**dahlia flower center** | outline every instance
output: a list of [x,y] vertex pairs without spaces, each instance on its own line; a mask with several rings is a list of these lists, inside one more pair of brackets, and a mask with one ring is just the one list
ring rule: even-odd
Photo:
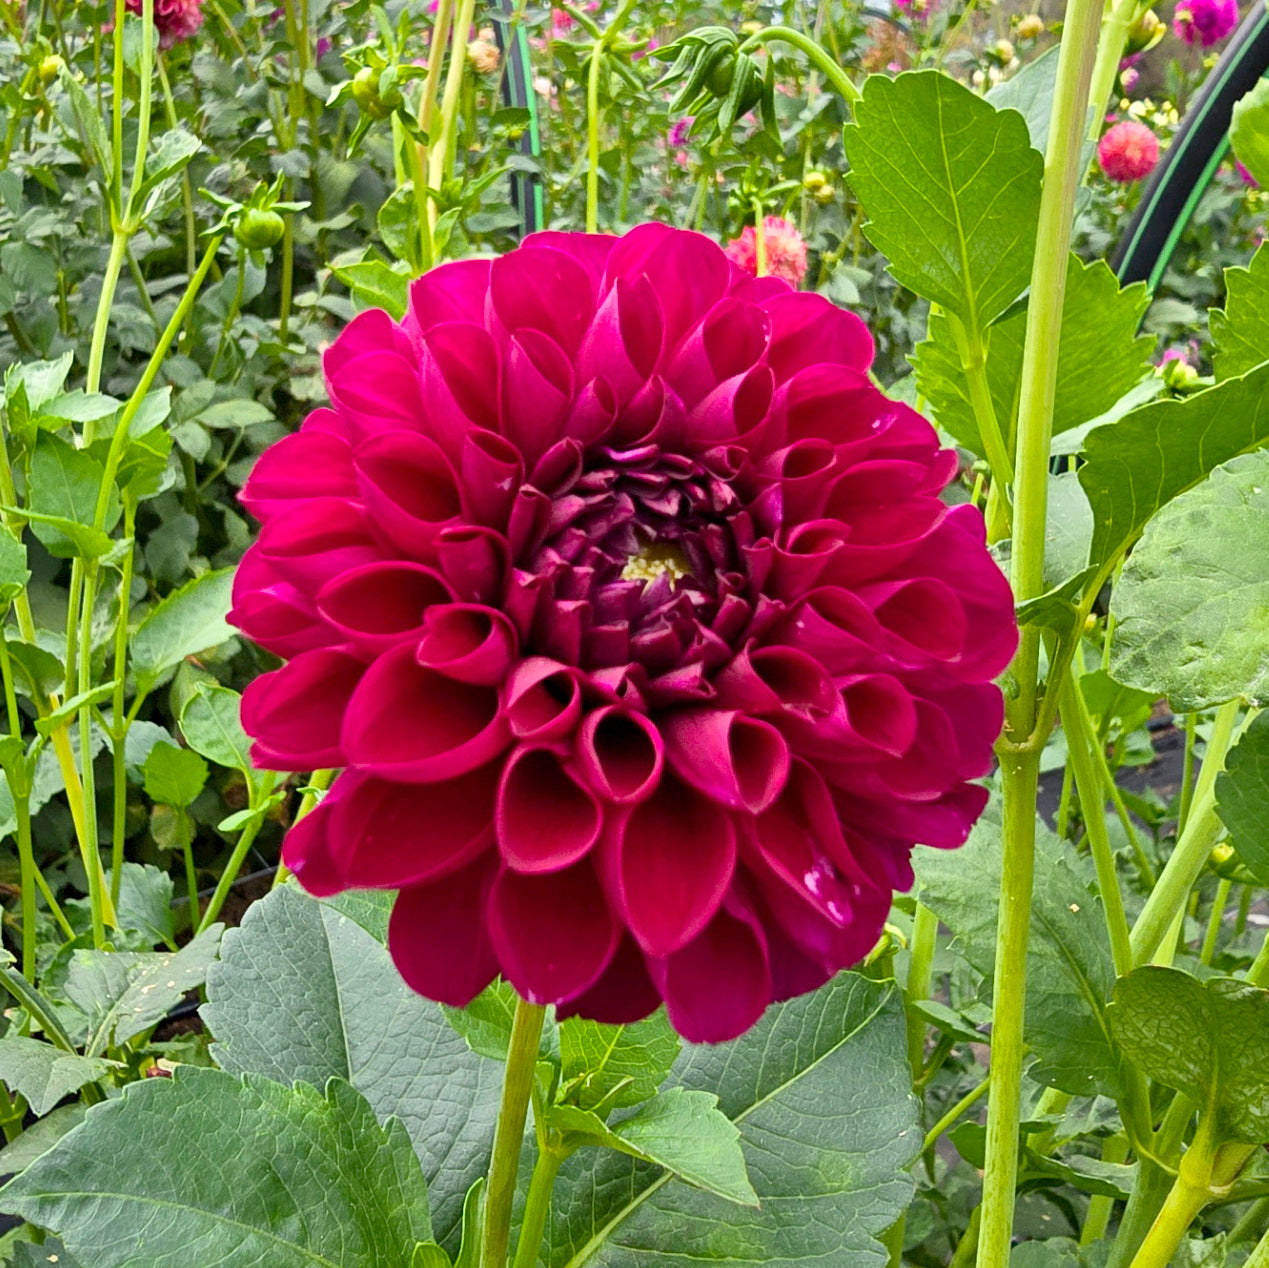
[[667,576],[672,584],[690,575],[690,566],[684,554],[672,543],[654,541],[640,553],[629,558],[621,573],[621,579],[654,583]]

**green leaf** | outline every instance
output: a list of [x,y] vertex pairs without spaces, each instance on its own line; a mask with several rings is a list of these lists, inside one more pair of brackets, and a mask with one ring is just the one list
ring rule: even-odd
[[951,77],[935,71],[915,71],[894,76],[870,75],[855,109],[855,122],[844,129],[844,145],[850,165],[849,180],[869,218],[865,227],[870,239],[887,258],[898,282],[959,316],[968,328],[985,329],[1028,285],[1035,245],[1043,161],[1032,147],[1024,119],[1014,111],[999,111]]
[[190,655],[214,647],[237,633],[226,621],[232,603],[231,592],[235,569],[229,568],[202,574],[168,595],[151,609],[132,633],[130,639],[130,658],[141,692],[147,693],[163,672]]
[[1217,466],[1269,442],[1269,365],[1182,399],[1153,402],[1108,425],[1089,431],[1079,476],[1095,515],[1090,561],[1106,569],[1135,541],[1150,518],[1171,500],[1203,479]]
[[295,885],[283,885],[249,908],[240,928],[226,934],[220,959],[209,972],[203,1018],[216,1040],[213,1056],[231,1074],[253,1073],[282,1082],[298,1080],[319,1085],[332,1076],[348,1079],[368,1100],[381,1121],[394,1114],[404,1122],[429,1182],[437,1241],[456,1250],[465,1192],[487,1166],[503,1076],[501,1066],[475,1056],[442,1017],[438,1007],[406,988],[382,944],[332,906],[307,897]]
[[1224,769],[1217,777],[1215,789],[1219,817],[1227,829],[1238,856],[1261,884],[1269,885],[1269,712],[1256,715],[1227,756]]
[[68,94],[77,125],[100,169],[100,179],[103,189],[110,185],[113,171],[113,150],[105,124],[95,104],[78,81],[75,72],[65,65],[59,69],[59,84]]
[[145,953],[81,949],[73,951],[64,990],[65,998],[83,1013],[87,1030],[86,1050],[92,1055],[124,1043],[156,1025],[186,992],[202,985],[217,953],[223,926],[215,923],[178,951]]
[[1249,266],[1226,269],[1224,275],[1226,297],[1224,310],[1210,310],[1210,328],[1215,347],[1213,360],[1216,379],[1223,380],[1243,374],[1269,359],[1269,249],[1262,245],[1253,256]]
[[[471,1050],[481,1056],[505,1062],[509,1046],[517,998],[515,990],[499,977],[467,1006],[461,1009],[442,1006],[442,1012],[448,1022],[464,1039]],[[556,1049],[555,1024],[549,1017],[544,1023],[540,1046],[541,1054],[546,1055]],[[355,911],[341,905],[341,910],[368,928]]]
[[[96,459],[52,433],[41,433],[31,459],[27,498],[33,532],[52,554],[62,557],[83,553],[85,543],[67,529],[67,524],[79,525],[93,533],[98,492],[104,479],[104,469]],[[119,520],[120,502],[117,491],[112,488],[103,530],[108,533]]]
[[139,200],[164,180],[178,173],[185,168],[202,147],[200,140],[192,133],[179,126],[165,128],[160,135],[153,154],[150,155],[146,164],[144,181],[137,192],[133,206],[139,206]]
[[268,1264],[269,1268],[408,1268],[417,1242],[430,1240],[426,1186],[399,1121],[380,1127],[365,1100],[347,1084],[333,1079],[323,1094],[303,1084],[290,1089],[258,1078],[238,1079],[215,1070],[180,1065],[171,1079],[151,1079],[130,1086],[122,1097],[94,1107],[84,1122],[0,1191],[0,1207],[59,1233],[72,1254],[97,1268],[122,1268],[142,1262],[149,1268],[187,1268],[192,1263]]
[[362,307],[377,307],[385,309],[395,319],[399,320],[406,311],[410,279],[381,260],[373,259],[358,263],[337,267],[332,270],[337,278],[345,284]]
[[87,559],[99,559],[106,555],[116,546],[107,534],[92,527],[60,516],[46,514],[27,508],[4,506],[0,509],[10,514],[21,516],[32,524],[34,532],[52,555],[64,558],[79,557]]
[[1045,529],[1044,576],[1047,586],[1057,586],[1086,569],[1093,528],[1093,513],[1075,472],[1064,472],[1049,478],[1048,512]]
[[51,1111],[29,1126],[13,1141],[0,1150],[0,1176],[19,1173],[51,1148],[63,1136],[83,1121],[87,1108],[82,1101],[75,1101]]
[[1236,979],[1216,978],[1203,982],[1179,970],[1147,965],[1118,980],[1110,1019],[1116,1038],[1127,1055],[1149,1078],[1191,1096],[1206,1113],[1214,1114],[1218,1141],[1258,1144],[1269,1140],[1269,1067],[1263,1057],[1269,1049],[1269,993]]
[[418,270],[419,232],[416,203],[412,182],[398,187],[382,205],[377,215],[377,224],[383,243],[396,258]]
[[[1053,435],[1058,435],[1098,417],[1110,408],[1147,373],[1154,337],[1136,334],[1149,297],[1143,282],[1122,289],[1104,260],[1086,266],[1073,253],[1069,258],[1059,348]],[[935,314],[929,320],[929,338],[914,349],[913,360],[922,394],[928,399],[940,425],[962,444],[980,454],[984,453],[961,365],[960,355],[947,317]],[[1023,305],[988,328],[986,375],[998,423],[1007,438],[1015,429],[1027,313]]]
[[105,1074],[112,1064],[104,1060],[67,1053],[46,1042],[9,1033],[0,1038],[0,1078],[9,1089],[24,1096],[36,1116],[43,1116],[53,1109],[59,1101]]
[[35,728],[38,733],[46,736],[50,735],[69,720],[76,716],[82,708],[104,703],[112,698],[117,683],[110,682],[68,698],[56,709],[35,721]]
[[1042,155],[1045,153],[1055,89],[1059,49],[1056,45],[1025,65],[1014,74],[994,86],[985,94],[986,100],[998,110],[1014,109],[1021,114],[1026,122],[1032,147]]
[[248,775],[252,769],[249,752],[250,742],[239,721],[240,695],[231,689],[199,683],[182,708],[180,716],[181,731],[190,748],[217,765],[239,769]]
[[61,394],[74,360],[73,352],[66,352],[55,361],[36,361],[12,364],[5,370],[3,400],[8,403],[20,384],[28,410],[35,412]]
[[738,1129],[717,1107],[717,1097],[707,1092],[673,1088],[652,1098],[629,1117],[608,1127],[598,1114],[570,1105],[557,1105],[546,1112],[547,1128],[565,1133],[566,1144],[573,1149],[584,1143],[610,1148],[656,1164],[689,1184],[737,1204],[757,1207],[758,1200],[748,1179]]
[[843,973],[818,991],[774,1007],[743,1037],[727,1045],[686,1047],[671,1079],[676,1086],[717,1094],[721,1111],[739,1128],[744,1156],[762,1208],[745,1209],[676,1182],[658,1169],[610,1151],[581,1151],[565,1162],[557,1182],[546,1261],[553,1268],[642,1268],[699,1261],[762,1264],[764,1268],[840,1264],[856,1268],[884,1268],[888,1258],[876,1239],[906,1207],[914,1187],[906,1169],[921,1145],[905,1052],[902,1006],[896,987]]
[[65,679],[65,669],[58,656],[35,644],[11,640],[6,640],[11,660],[17,672],[15,676],[15,687],[20,692],[44,701],[51,692],[60,691]]
[[679,1052],[680,1042],[661,1009],[647,1018],[627,1026],[612,1026],[572,1017],[560,1025],[559,1037],[562,1066],[561,1076],[564,1081],[579,1080],[571,1098],[585,1110],[603,1104],[606,1110],[639,1103],[653,1096],[666,1078]]
[[[1072,853],[1043,823],[1038,822],[1027,980],[1026,1039],[1037,1062],[1030,1073],[1040,1082],[1078,1096],[1100,1093],[1117,1098],[1123,1091],[1122,1061],[1111,1039],[1106,1011],[1116,977],[1089,860]],[[912,857],[922,899],[950,930],[964,959],[986,978],[993,973],[1001,863],[1000,804],[993,803],[973,830],[965,846],[954,852],[918,847]]]
[[205,786],[209,771],[206,763],[197,753],[161,741],[152,748],[143,766],[143,776],[146,795],[158,803],[176,807],[186,807],[197,798]]
[[410,1268],[452,1268],[452,1262],[446,1252],[436,1242],[420,1243],[415,1249]]
[[1269,450],[1239,457],[1212,472],[1208,479],[1172,501],[1148,524],[1113,591],[1111,608],[1116,624],[1111,660],[1111,676],[1127,685],[1166,694],[1177,713],[1203,709],[1240,696],[1255,704],[1269,700]]
[[150,948],[159,943],[172,944],[175,934],[175,916],[172,907],[174,885],[171,876],[165,871],[153,865],[124,862],[120,875],[119,900],[114,904],[120,930],[132,930],[142,934]]
[[1269,186],[1269,82],[1261,80],[1253,89],[1242,97],[1233,107],[1229,132],[1230,141],[1236,155],[1261,187]]
[[25,544],[7,532],[0,532],[0,601],[9,602],[24,590],[31,575],[27,565],[27,556]]

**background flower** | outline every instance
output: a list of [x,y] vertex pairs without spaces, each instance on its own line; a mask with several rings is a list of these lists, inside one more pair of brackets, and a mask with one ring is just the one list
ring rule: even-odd
[[651,223],[618,238],[544,232],[504,257],[446,264],[415,281],[402,323],[374,310],[357,317],[325,355],[331,404],[262,456],[242,497],[264,527],[237,574],[235,622],[288,663],[247,688],[242,716],[262,768],[346,767],[323,802],[288,835],[284,858],[315,894],[353,886],[399,887],[388,940],[403,977],[424,995],[461,1006],[501,972],[525,998],[608,1022],[633,1021],[665,1000],[672,1023],[690,1040],[724,1040],[749,1028],[769,1002],[812,989],[871,949],[889,910],[892,886],[909,886],[912,843],[958,846],[987,799],[980,785],[1003,714],[994,678],[1015,649],[1010,589],[986,551],[979,512],[938,498],[957,465],[922,418],[870,385],[871,337],[858,319],[773,277],[750,279],[704,236]]
[[1239,15],[1237,0],[1179,0],[1174,12],[1173,29],[1177,36],[1190,45],[1197,43],[1204,48],[1208,48],[1228,36],[1237,24]]
[[1124,120],[1109,128],[1098,143],[1097,156],[1100,167],[1108,178],[1118,183],[1132,183],[1145,177],[1152,171],[1159,158],[1159,145],[1156,137],[1149,127],[1134,120]]
[[[159,34],[159,48],[166,49],[193,36],[203,24],[204,16],[201,9],[201,0],[155,0],[153,12],[155,26]],[[125,0],[129,11],[139,15],[143,13],[143,0]]]
[[[768,215],[764,220],[764,232],[767,273],[797,286],[805,275],[807,267],[807,245],[795,225],[783,218]],[[755,226],[747,225],[740,237],[727,243],[724,249],[728,258],[742,270],[752,276],[757,275],[757,248]]]

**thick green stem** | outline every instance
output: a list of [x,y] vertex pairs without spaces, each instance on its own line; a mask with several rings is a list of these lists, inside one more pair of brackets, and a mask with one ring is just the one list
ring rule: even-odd
[[933,960],[937,942],[938,918],[928,907],[918,901],[914,915],[907,982],[905,991],[907,1044],[908,1054],[914,1082],[920,1078],[924,1056],[926,1022],[915,1010],[914,1005],[929,998],[931,989]]
[[[1116,1198],[1100,1193],[1091,1197],[1081,1232],[1080,1245],[1085,1247],[1099,1243],[1105,1239]],[[1124,1163],[1128,1157],[1129,1143],[1126,1134],[1120,1133],[1107,1138],[1103,1147],[1102,1160],[1107,1163]]]
[[[222,907],[263,822],[263,815],[258,815],[245,825],[222,873],[207,907],[197,925],[196,933],[201,934],[215,921]],[[272,772],[267,772],[253,792],[254,807],[262,807],[267,801],[272,791],[276,778]],[[191,901],[196,907],[197,899],[196,894]]]
[[174,807],[177,821],[177,839],[182,851],[186,877],[188,901],[188,918],[191,931],[198,927],[199,919],[197,872],[193,855],[191,826],[188,811],[183,807]]
[[783,26],[772,26],[755,33],[740,46],[738,52],[744,54],[751,52],[764,45],[775,43],[785,43],[799,50],[823,73],[830,84],[850,105],[860,100],[860,92],[834,58],[814,40],[802,32]]
[[505,1268],[509,1244],[511,1212],[522,1149],[525,1123],[532,1090],[545,1011],[543,1007],[518,999],[506,1063],[503,1092],[497,1123],[484,1206],[481,1236],[480,1268]]
[[[129,236],[122,228],[116,227],[113,232],[110,253],[103,279],[92,333],[85,388],[90,394],[99,391],[105,344],[114,297],[126,254]],[[88,434],[90,424],[85,422],[86,443],[91,443]]]
[[1138,0],[1114,0],[1107,10],[1092,79],[1090,97],[1093,110],[1087,134],[1088,140],[1094,143],[1098,140],[1125,46],[1128,30],[1137,12]]
[[1149,1158],[1139,1158],[1133,1189],[1118,1227],[1107,1263],[1107,1268],[1127,1268],[1145,1237],[1170,1190],[1173,1178],[1168,1171]]
[[[36,924],[36,910],[35,901],[37,868],[35,864],[30,825],[29,800],[29,781],[25,775],[23,756],[19,755],[11,759],[13,769],[23,773],[8,780],[15,810],[19,859],[22,919],[22,973],[33,985],[35,980]],[[21,715],[18,708],[10,658],[4,628],[0,624],[0,670],[11,737],[21,741]]]
[[604,53],[604,41],[600,39],[595,42],[588,67],[587,82],[587,169],[586,232],[597,233],[598,223],[598,195],[600,143],[599,85]]
[[1222,770],[1241,704],[1236,700],[1225,704],[1218,712],[1199,777],[1189,818],[1177,843],[1132,930],[1131,941],[1135,965],[1147,962],[1158,948],[1178,909],[1183,908],[1215,842],[1223,830],[1215,809],[1214,788],[1217,775]]
[[1211,965],[1233,883],[1229,878],[1220,878],[1209,916],[1209,920],[1200,954],[1200,962],[1205,965]]
[[435,191],[443,190],[452,169],[452,153],[457,131],[457,118],[467,60],[465,54],[467,35],[472,23],[476,0],[458,0],[451,37],[451,47],[440,111],[434,135],[429,137],[429,144],[427,183]]
[[540,1150],[531,1179],[524,1210],[512,1268],[536,1268],[556,1176],[565,1156],[549,1148]]
[[[116,684],[112,699],[111,737],[112,757],[112,836],[111,900],[118,904],[124,855],[127,804],[126,741],[129,726],[125,712],[125,678],[134,553],[130,548],[122,560],[119,593],[119,611],[116,619],[113,670]],[[136,500],[130,495],[124,494],[124,538],[132,538],[135,527]]]
[[1243,1268],[1269,1268],[1269,1231],[1267,1231],[1258,1243],[1245,1263]]

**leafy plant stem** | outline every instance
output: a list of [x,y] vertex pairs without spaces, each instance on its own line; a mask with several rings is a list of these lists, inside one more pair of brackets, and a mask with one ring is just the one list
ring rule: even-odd
[[288,341],[288,332],[294,280],[294,234],[292,217],[286,216],[282,244],[282,264],[280,284],[279,315],[279,342],[285,346]]
[[[319,797],[330,785],[334,777],[335,771],[327,769],[313,772],[310,777],[308,786],[304,791],[292,825],[299,822],[309,814],[318,803]],[[275,888],[286,880],[290,873],[284,862],[280,859],[271,888]]]
[[240,310],[245,288],[245,272],[247,260],[247,252],[245,247],[240,246],[238,251],[236,284],[233,297],[222,324],[220,335],[207,374],[208,378],[214,378],[227,339]]
[[[112,835],[111,900],[118,904],[124,852],[127,800],[126,756],[125,747],[129,724],[125,711],[125,678],[130,602],[134,554],[130,548],[122,560],[119,593],[119,610],[116,618],[113,669],[116,683],[112,701],[111,735],[112,759]],[[136,506],[135,497],[124,493],[124,538],[134,536]]]
[[799,50],[823,73],[830,84],[848,103],[853,104],[860,99],[860,92],[844,71],[823,47],[804,33],[788,27],[778,25],[765,28],[751,36],[738,47],[737,55],[747,54],[764,45],[775,43],[785,43]]
[[1107,1268],[1126,1268],[1143,1240],[1170,1190],[1173,1178],[1172,1174],[1151,1157],[1143,1156],[1138,1159],[1137,1172],[1132,1191],[1119,1224],[1107,1263]]
[[1182,778],[1177,826],[1178,835],[1183,831],[1191,808],[1193,797],[1193,777],[1197,720],[1197,713],[1191,712],[1185,717],[1185,742]]
[[[218,882],[206,909],[197,925],[196,933],[201,934],[215,921],[221,909],[263,822],[263,813],[250,820],[244,827]],[[259,784],[253,788],[252,808],[262,808],[274,788],[275,777],[273,772],[267,772]]]
[[1221,877],[1213,901],[1203,943],[1200,954],[1200,962],[1205,965],[1210,965],[1215,951],[1220,930],[1222,926],[1225,909],[1232,887],[1232,880]]
[[1087,134],[1088,140],[1095,142],[1099,137],[1130,25],[1136,15],[1138,7],[1137,0],[1114,0],[1107,10],[1093,73],[1090,101],[1093,109]]
[[[15,810],[19,859],[22,919],[22,971],[25,978],[34,985],[36,940],[35,878],[38,870],[34,858],[30,826],[29,801],[29,782],[26,777],[24,756],[20,749],[8,759],[5,769]],[[11,661],[4,629],[0,625],[0,663],[10,734],[21,746],[21,717],[16,700]]]
[[1221,707],[1217,715],[1199,776],[1189,820],[1132,930],[1131,939],[1135,965],[1147,962],[1157,949],[1177,910],[1183,908],[1213,845],[1223,829],[1215,810],[1214,787],[1231,742],[1241,702],[1234,700]]
[[1095,867],[1116,975],[1127,974],[1132,964],[1130,937],[1113,851],[1107,832],[1101,782],[1090,752],[1098,741],[1083,696],[1072,672],[1068,672],[1063,679],[1059,707],[1068,742],[1069,763],[1078,789],[1091,851]]
[[[1264,1235],[1256,1245],[1248,1259],[1245,1261],[1244,1268],[1269,1268],[1269,1230]],[[1263,1215],[1263,1199],[1261,1206]]]
[[1262,988],[1269,987],[1269,933],[1267,933],[1260,950],[1246,974],[1246,980],[1255,985]]
[[[1116,1200],[1109,1195],[1101,1194],[1091,1197],[1079,1240],[1083,1248],[1104,1240]],[[1106,1139],[1102,1153],[1103,1161],[1109,1163],[1122,1163],[1126,1161],[1129,1149],[1129,1142],[1126,1134],[1118,1133]]]
[[475,0],[458,0],[450,41],[450,55],[435,136],[429,135],[428,174],[427,184],[433,190],[442,191],[452,170],[452,153],[457,130],[457,119],[466,64],[465,48],[467,36],[474,16]]
[[[454,0],[439,0],[430,41],[427,69],[419,101],[417,117],[420,129],[430,142],[432,122],[440,81],[440,73],[449,39],[454,5]],[[430,234],[435,222],[436,212],[435,204],[429,200],[429,208],[427,216],[429,239],[428,256],[432,255]],[[427,166],[428,145],[420,143],[416,150],[420,172]]]
[[765,222],[761,200],[755,197],[753,204],[755,231],[755,265],[756,275],[760,277],[765,276],[768,272],[768,265],[766,241]]
[[[182,173],[182,196],[186,235],[186,269],[191,276],[197,265],[197,231],[193,203],[192,185],[187,167]],[[169,128],[175,130],[179,125],[173,96],[163,57],[159,53],[155,59]]]
[[191,827],[188,811],[183,807],[174,807],[176,818],[176,835],[183,854],[187,885],[189,926],[192,931],[199,925],[199,912],[197,873],[193,853]]
[[600,144],[599,83],[605,45],[602,37],[595,41],[588,67],[587,82],[587,170],[586,231],[591,234],[598,231],[598,191]]
[[540,1150],[533,1170],[524,1210],[512,1268],[533,1268],[537,1263],[557,1171],[567,1155],[548,1147]]
[[946,313],[958,348],[976,422],[987,456],[998,497],[993,504],[995,512],[989,525],[989,539],[996,542],[1009,534],[1008,513],[1008,491],[1012,481],[1013,467],[995,412],[986,376],[986,354],[981,334],[976,323],[969,327],[953,313]]
[[[119,278],[125,259],[129,236],[123,228],[116,226],[113,230],[110,253],[103,278],[91,340],[85,387],[86,392],[93,393],[99,391],[106,338],[113,301]],[[85,444],[91,443],[91,421],[84,424]]]
[[[1269,1218],[1269,1197],[1261,1197],[1250,1206],[1229,1231],[1228,1243],[1232,1245],[1255,1238],[1258,1232],[1264,1229]],[[1269,1268],[1269,1232],[1268,1230],[1251,1257],[1244,1266],[1251,1265],[1255,1268]],[[1256,1254],[1264,1252],[1261,1260],[1256,1260]]]
[[953,1105],[933,1127],[926,1134],[922,1148],[922,1153],[927,1154],[932,1150],[945,1132],[970,1108],[987,1092],[990,1086],[991,1077],[989,1073],[969,1092]]
[[923,1061],[926,1030],[925,1020],[915,1012],[915,1004],[929,998],[932,979],[933,959],[937,940],[938,918],[930,908],[918,901],[916,905],[910,944],[910,953],[907,983],[905,991],[907,1048],[914,1081],[920,1078]]
[[532,1090],[540,1037],[545,1015],[544,1007],[517,999],[506,1064],[502,1097],[497,1123],[485,1199],[481,1235],[480,1268],[505,1268],[510,1235],[511,1210],[523,1141],[525,1120]]

